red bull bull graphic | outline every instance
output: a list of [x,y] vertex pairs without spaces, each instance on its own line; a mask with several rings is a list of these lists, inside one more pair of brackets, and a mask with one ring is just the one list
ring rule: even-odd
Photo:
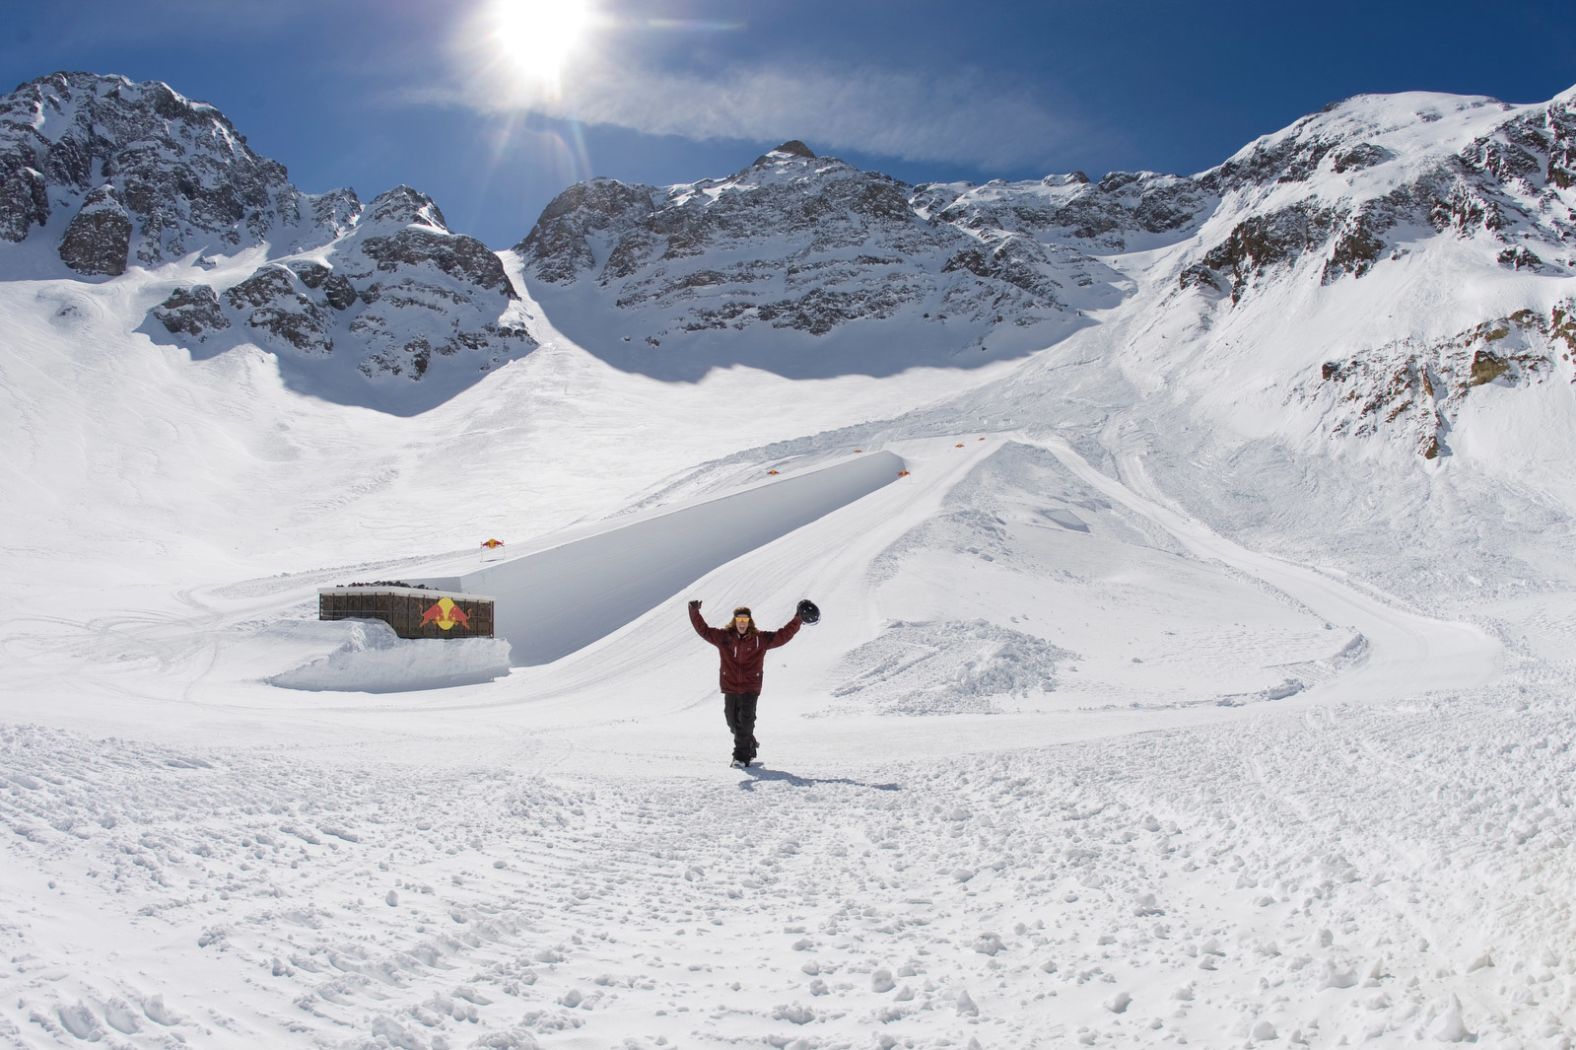
[[386,622],[401,639],[465,639],[495,637],[495,600],[489,596],[472,594],[445,595],[442,590],[396,581],[379,581],[375,583],[342,585],[319,589],[319,617],[324,620],[375,619]]
[[430,623],[447,632],[457,625],[468,628],[470,623],[468,615],[448,597],[440,599],[424,612],[421,621],[423,627]]

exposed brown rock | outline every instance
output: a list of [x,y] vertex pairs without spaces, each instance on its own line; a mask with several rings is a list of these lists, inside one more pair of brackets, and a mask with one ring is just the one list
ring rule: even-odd
[[66,265],[79,274],[118,276],[126,271],[133,225],[130,217],[117,199],[113,187],[103,186],[92,193],[67,228],[58,249],[59,256]]

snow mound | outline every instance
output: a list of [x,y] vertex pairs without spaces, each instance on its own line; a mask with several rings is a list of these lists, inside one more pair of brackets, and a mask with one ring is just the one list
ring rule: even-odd
[[843,682],[831,690],[838,700],[853,699],[857,703],[832,709],[844,713],[923,714],[988,713],[994,710],[996,698],[1054,690],[1058,662],[1073,658],[1073,654],[1040,638],[981,620],[966,621],[889,622],[880,636],[848,653],[838,670]]
[[271,684],[285,688],[313,691],[357,691],[373,693],[399,692],[478,684],[509,674],[510,645],[502,639],[474,638],[454,640],[400,639],[389,625],[375,620],[348,621],[351,636],[332,654],[266,679]]

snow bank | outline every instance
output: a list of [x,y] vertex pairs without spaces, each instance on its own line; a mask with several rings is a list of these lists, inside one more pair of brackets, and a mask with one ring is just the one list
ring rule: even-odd
[[398,692],[480,684],[508,674],[510,647],[505,640],[481,638],[453,640],[400,639],[388,624],[371,620],[341,621],[350,627],[350,637],[332,654],[267,679],[270,684],[286,688],[315,691],[357,691],[373,693]]

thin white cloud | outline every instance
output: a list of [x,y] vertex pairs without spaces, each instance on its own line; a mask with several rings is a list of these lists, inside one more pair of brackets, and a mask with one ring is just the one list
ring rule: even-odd
[[804,140],[819,152],[853,151],[908,160],[957,163],[985,170],[1046,166],[1079,134],[1075,122],[1054,113],[1024,91],[996,81],[982,71],[965,69],[910,72],[835,69],[799,64],[724,69],[713,74],[661,71],[612,62],[569,69],[555,92],[510,75],[505,63],[481,72],[474,65],[462,82],[447,89],[426,89],[408,99],[456,104],[488,113],[524,112],[695,140]]

